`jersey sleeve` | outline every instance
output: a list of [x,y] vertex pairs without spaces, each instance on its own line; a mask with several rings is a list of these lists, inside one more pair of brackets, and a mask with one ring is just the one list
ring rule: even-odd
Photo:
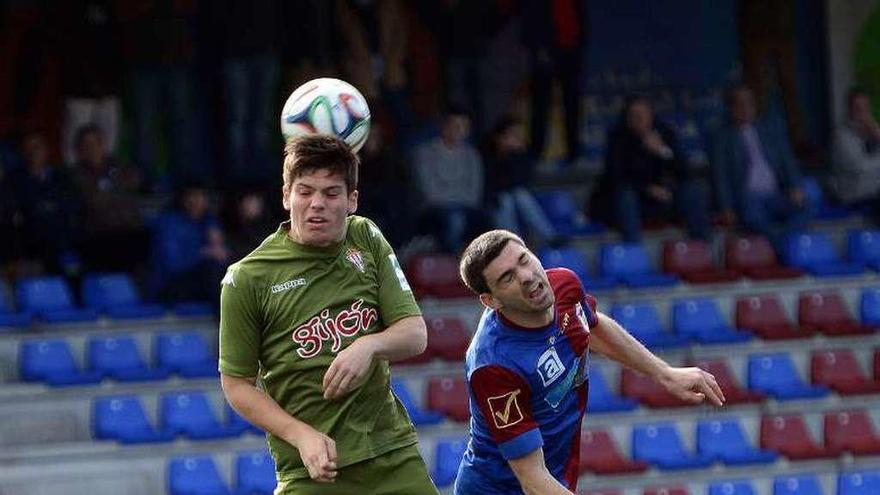
[[221,284],[219,347],[219,371],[226,375],[240,377],[255,377],[258,373],[262,327],[258,300],[254,292],[241,275],[237,266],[233,265],[228,270]]
[[416,302],[410,286],[392,248],[379,229],[371,221],[365,220],[365,226],[368,232],[369,242],[377,266],[379,286],[379,307],[380,315],[385,326],[389,326],[402,318],[422,315]]
[[521,375],[501,366],[486,366],[477,369],[470,375],[469,384],[475,401],[485,419],[485,424],[505,459],[517,459],[543,446],[543,437],[530,409],[531,391],[527,382]]

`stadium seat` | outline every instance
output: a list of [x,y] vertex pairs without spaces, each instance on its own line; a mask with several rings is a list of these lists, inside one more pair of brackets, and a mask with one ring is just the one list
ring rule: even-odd
[[392,378],[391,382],[392,390],[407,410],[414,425],[418,426],[436,424],[444,421],[444,416],[439,412],[426,410],[419,406],[413,399],[406,384],[403,380],[396,378]]
[[638,407],[637,401],[629,398],[622,397],[611,390],[601,369],[597,367],[591,367],[589,371],[589,385],[588,404],[587,409],[591,414],[595,413],[616,412],[631,411]]
[[871,327],[862,325],[854,318],[839,293],[828,291],[809,291],[801,294],[798,303],[798,311],[801,328],[810,331],[818,331],[829,336],[843,336],[869,334],[874,333]]
[[686,451],[674,423],[668,422],[636,425],[633,430],[633,459],[651,463],[664,470],[671,470],[701,468],[707,467],[712,464],[712,459],[700,454]]
[[874,354],[873,364],[874,374],[874,381],[880,380],[880,349],[875,349]]
[[880,271],[880,230],[855,230],[849,232],[847,237],[848,241],[848,258],[853,261],[863,263],[869,266],[876,271]]
[[824,437],[826,448],[835,452],[848,451],[855,455],[880,455],[880,441],[868,411],[864,410],[852,410],[826,413],[824,419]]
[[602,277],[594,277],[591,273],[585,254],[579,249],[572,247],[562,247],[560,248],[548,248],[542,249],[539,253],[539,258],[542,264],[546,268],[563,267],[571,270],[577,274],[587,292],[593,291],[611,289],[616,286],[616,281],[610,278]]
[[774,462],[778,457],[776,453],[756,448],[747,439],[741,423],[736,419],[700,420],[697,426],[697,450],[702,454],[729,465],[761,464]]
[[616,243],[603,245],[600,252],[600,265],[602,274],[634,288],[645,287],[666,287],[678,284],[678,278],[672,275],[658,273],[652,266],[648,253],[643,245],[632,243]]
[[9,290],[7,284],[0,279],[0,329],[10,327],[23,327],[29,325],[31,321],[31,315],[26,313],[18,313],[14,310]]
[[820,446],[813,438],[803,417],[798,414],[790,414],[786,415],[776,415],[764,416],[761,421],[761,448],[774,451],[792,460],[803,460],[836,457],[837,453]]
[[617,443],[606,430],[596,428],[584,430],[581,434],[580,451],[580,472],[589,471],[598,474],[618,474],[644,472],[649,467],[648,463],[640,461],[634,461],[626,458],[621,452]]
[[638,340],[647,347],[654,349],[679,348],[687,345],[687,339],[668,331],[661,322],[657,309],[649,302],[635,302],[633,303],[615,303],[612,307],[610,313],[612,318],[622,326]]
[[564,236],[590,235],[603,232],[604,228],[598,224],[588,222],[575,202],[570,191],[565,189],[560,189],[535,192],[535,197],[548,219],[554,227],[559,235]]
[[87,275],[82,281],[82,294],[85,305],[109,316],[116,319],[161,318],[165,313],[165,308],[157,304],[144,304],[133,281],[129,275],[121,273]]
[[226,495],[230,494],[229,488],[221,476],[216,464],[211,456],[204,455],[202,456],[193,456],[175,457],[170,460],[168,468],[168,489],[169,495]]
[[454,421],[465,422],[470,419],[469,396],[464,377],[457,375],[453,377],[433,377],[428,380],[428,409],[443,414]]
[[694,365],[712,374],[723,391],[726,399],[726,404],[734,405],[738,404],[757,403],[761,402],[766,398],[765,394],[744,388],[736,378],[725,360],[697,360]]
[[668,487],[655,487],[645,488],[642,495],[691,495],[691,493],[686,486],[670,486]]
[[804,176],[802,183],[806,204],[814,217],[821,220],[838,220],[850,217],[854,212],[846,206],[829,203],[819,181],[814,176]]
[[153,346],[154,360],[158,368],[163,369],[187,378],[214,377],[218,376],[217,362],[216,358],[210,350],[203,335],[194,331],[182,331],[178,332],[164,332],[157,334],[154,338]]
[[692,405],[676,397],[669,392],[661,385],[652,379],[629,368],[623,368],[621,374],[621,390],[623,395],[636,399],[641,403],[653,408],[685,407]]
[[461,319],[454,317],[430,317],[426,319],[427,329],[427,351],[431,357],[436,357],[447,361],[460,362],[464,360],[465,354],[469,345],[471,336]]
[[124,443],[144,443],[167,442],[173,440],[174,436],[173,432],[156,430],[150,422],[140,400],[136,395],[95,398],[92,405],[92,422],[94,439],[115,440]]
[[183,435],[196,440],[236,437],[240,432],[224,425],[218,420],[205,392],[193,391],[195,392],[170,392],[162,394],[160,398],[161,423],[164,430]]
[[826,396],[829,392],[827,387],[821,385],[813,386],[806,383],[800,376],[790,355],[784,352],[749,355],[748,367],[749,373],[748,380],[750,389],[763,392],[779,400],[790,400],[810,398],[818,398]]
[[773,495],[825,495],[817,476],[814,474],[803,474],[799,475],[778,477],[774,479],[773,486]]
[[832,239],[828,234],[818,232],[808,233],[802,232],[800,233],[793,233],[788,236],[786,244],[786,263],[791,266],[801,268],[813,275],[819,277],[852,276],[861,274],[865,272],[865,263],[846,261],[840,258],[834,247]]
[[775,280],[802,277],[803,271],[799,269],[780,265],[773,247],[767,239],[761,236],[749,236],[745,237],[729,237],[725,246],[725,253],[726,265],[729,270],[737,271],[754,280]]
[[467,446],[468,441],[467,438],[449,438],[438,440],[435,448],[434,467],[432,475],[433,480],[436,485],[441,488],[447,487],[453,483],[457,475],[458,469]]
[[689,338],[704,344],[715,344],[745,342],[752,339],[752,335],[748,332],[735,329],[725,322],[717,305],[713,300],[706,298],[695,298],[675,302],[672,309],[672,325],[676,333],[682,337]]
[[880,494],[880,470],[872,470],[868,471],[859,471],[855,472],[841,473],[838,478],[837,491],[837,495],[875,495]]
[[212,305],[210,302],[200,301],[182,301],[174,304],[172,308],[173,311],[177,317],[188,318],[208,317],[214,315],[214,310]]
[[718,267],[713,260],[711,249],[705,241],[699,240],[678,240],[676,241],[665,241],[663,249],[663,268],[664,272],[675,274],[688,282],[696,284],[715,283],[730,283],[741,277],[737,272]]
[[120,381],[140,381],[163,380],[168,378],[169,374],[167,370],[150,368],[144,360],[133,337],[128,335],[121,335],[117,337],[93,337],[88,340],[87,347],[88,361],[92,369]]
[[813,383],[825,385],[842,395],[849,395],[873,393],[880,393],[880,382],[869,379],[863,371],[853,351],[849,349],[831,349],[822,351],[814,351],[811,358],[811,375]]
[[19,347],[19,376],[24,381],[43,381],[52,386],[59,386],[89,384],[95,384],[101,381],[103,374],[92,370],[84,370],[78,366],[68,343],[62,339],[31,341],[21,343]]
[[274,461],[268,451],[240,452],[235,458],[236,485],[235,495],[272,495],[277,485]]
[[862,325],[869,327],[875,330],[880,329],[880,287],[867,287],[862,290],[860,301],[860,317]]
[[758,492],[750,480],[732,480],[728,481],[717,481],[713,482],[708,485],[708,495],[758,495]]
[[264,436],[265,432],[245,419],[234,410],[229,404],[230,403],[223,401],[225,402],[224,407],[226,418],[226,428],[239,434],[249,431],[257,435]]
[[578,491],[578,495],[624,495],[619,489],[603,489],[587,489]]
[[90,308],[78,308],[74,305],[73,298],[69,288],[62,277],[35,277],[21,280],[18,284],[16,290],[18,305],[23,312],[33,314],[50,323],[60,323],[91,322],[97,320],[97,312]]
[[409,262],[407,277],[416,297],[457,298],[469,297],[474,296],[459,278],[458,261],[454,256],[441,254],[422,254],[413,257]]
[[765,340],[780,340],[804,338],[810,336],[812,332],[799,329],[791,322],[778,298],[774,295],[764,294],[765,295],[743,297],[737,300],[736,307],[736,317],[737,327],[749,330]]

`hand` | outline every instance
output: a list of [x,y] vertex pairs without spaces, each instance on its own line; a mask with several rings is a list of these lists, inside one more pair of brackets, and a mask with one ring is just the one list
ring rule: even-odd
[[722,406],[726,399],[714,376],[700,368],[694,367],[682,368],[673,366],[660,380],[661,384],[671,393],[680,399],[690,403],[697,404],[702,403],[707,398],[716,406]]
[[792,202],[796,206],[801,207],[804,205],[805,199],[804,190],[801,188],[794,188],[789,191],[789,197]]
[[329,400],[337,398],[347,393],[358,386],[366,375],[371,365],[375,351],[366,337],[361,337],[353,342],[349,347],[340,352],[331,363],[323,379],[324,398]]
[[297,448],[310,477],[314,480],[320,482],[334,482],[337,474],[337,453],[334,439],[301,422],[292,440],[288,442]]
[[672,195],[671,191],[667,188],[662,186],[656,185],[649,185],[646,190],[647,194],[658,201],[665,203],[669,203],[672,199]]

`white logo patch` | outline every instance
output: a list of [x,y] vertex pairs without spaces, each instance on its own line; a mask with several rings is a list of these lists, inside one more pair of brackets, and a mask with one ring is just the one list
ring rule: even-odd
[[363,257],[360,251],[354,248],[349,248],[346,253],[346,259],[354,265],[361,273],[365,273],[365,265]]
[[280,284],[273,285],[271,288],[271,292],[274,294],[278,293],[298,287],[307,285],[307,281],[303,278],[299,278],[284,282]]
[[236,270],[233,268],[229,268],[221,282],[221,285],[228,285],[236,287],[235,279],[234,275]]
[[538,358],[537,370],[542,380],[543,385],[546,387],[563,374],[565,370],[565,368],[554,347],[551,347]]
[[393,253],[388,255],[388,257],[391,262],[398,280],[400,286],[402,290],[407,291],[411,291],[411,288],[402,269],[396,257]]

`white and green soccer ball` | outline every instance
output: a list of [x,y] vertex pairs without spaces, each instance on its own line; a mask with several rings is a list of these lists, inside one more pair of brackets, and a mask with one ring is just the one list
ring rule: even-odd
[[332,78],[318,78],[305,83],[296,89],[288,98],[281,112],[281,131],[286,139],[294,136],[308,134],[328,134],[335,135],[342,139],[356,152],[361,148],[368,138],[370,126],[370,111],[365,98],[355,87],[344,81]]

